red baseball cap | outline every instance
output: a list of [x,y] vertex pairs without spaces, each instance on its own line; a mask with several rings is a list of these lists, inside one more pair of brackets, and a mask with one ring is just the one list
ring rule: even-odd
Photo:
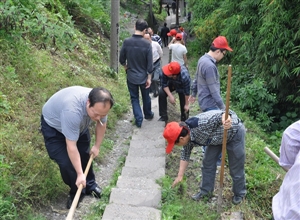
[[175,40],[182,40],[182,34],[181,33],[177,33],[175,38],[177,39]]
[[168,144],[166,147],[166,152],[167,154],[171,153],[172,150],[175,144],[175,142],[178,138],[183,128],[182,126],[181,128],[178,122],[171,122],[166,125],[166,126],[163,133],[164,138],[167,140]]
[[170,62],[170,63],[162,67],[163,72],[166,76],[175,75],[179,74],[181,69],[180,64],[177,62]]
[[233,51],[232,48],[229,47],[226,37],[222,36],[218,36],[217,39],[216,37],[212,43],[212,45],[216,48],[221,49],[225,49],[229,51]]
[[166,34],[169,36],[176,36],[177,32],[175,29],[171,29],[169,33]]

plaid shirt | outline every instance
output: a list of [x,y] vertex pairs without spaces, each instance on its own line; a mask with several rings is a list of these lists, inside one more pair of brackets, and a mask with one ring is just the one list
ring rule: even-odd
[[[183,146],[181,153],[181,160],[189,161],[191,152],[193,148],[198,146],[217,145],[222,145],[224,129],[222,123],[222,114],[225,112],[222,110],[212,110],[207,112],[201,113],[197,115],[186,120],[185,122],[190,130],[190,134],[191,138],[187,145]],[[236,113],[229,109],[229,114],[231,118],[232,124],[231,128],[227,130],[227,143],[231,140],[237,132],[241,124],[241,120],[237,117]]]

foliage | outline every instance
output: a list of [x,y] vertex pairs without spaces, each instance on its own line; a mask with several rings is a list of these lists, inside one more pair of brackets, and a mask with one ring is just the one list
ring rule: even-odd
[[258,79],[254,79],[252,83],[247,85],[239,90],[239,93],[236,98],[237,100],[237,105],[241,110],[245,110],[249,109],[249,114],[255,118],[259,123],[263,127],[268,128],[272,122],[270,117],[268,119],[268,115],[272,114],[273,107],[277,100],[275,94],[270,94],[267,90],[263,81]]
[[[298,13],[300,8],[299,1],[288,2],[281,0],[272,1],[266,0],[262,1],[258,0],[231,1],[227,0],[220,1],[210,0],[200,1],[189,0],[188,3],[191,7],[193,17],[192,22],[193,32],[196,34],[198,45],[197,47],[201,54],[205,53],[214,38],[219,35],[223,35],[227,37],[230,46],[234,49],[233,53],[229,53],[221,62],[233,64],[237,68],[239,83],[234,85],[232,93],[237,95],[242,90],[255,94],[257,91],[251,91],[260,87],[264,90],[263,94],[267,95],[268,104],[263,107],[270,110],[261,112],[261,107],[258,103],[264,103],[263,99],[253,106],[248,101],[250,100],[233,97],[235,100],[239,100],[239,104],[245,108],[252,114],[258,112],[263,125],[272,129],[284,129],[281,117],[296,112],[294,109],[298,108],[300,102],[299,95],[299,86],[300,82],[299,73],[299,43],[300,37]],[[276,126],[270,126],[272,122],[276,123]],[[193,49],[189,52],[195,53]],[[246,85],[250,82],[253,85]],[[263,88],[260,86],[263,81]],[[252,96],[250,101],[254,101]]]
[[1,219],[5,220],[6,219],[11,219],[17,215],[16,208],[14,205],[12,197],[10,196],[9,187],[12,181],[12,176],[9,175],[9,169],[11,169],[11,167],[9,164],[5,163],[5,156],[4,156],[0,154],[0,177],[1,175],[0,182],[0,213]]
[[[73,25],[71,18],[64,10],[58,11],[50,15],[46,8],[48,4],[41,1],[36,2],[31,0],[26,2],[16,0],[14,1],[6,1],[0,5],[0,22],[3,26],[0,33],[2,35],[10,34],[16,40],[20,40],[20,38],[32,41],[39,49],[46,49],[51,48],[65,50],[72,50],[76,44],[74,40],[75,35],[72,29]],[[55,9],[61,8],[60,6]]]
[[[0,21],[2,25],[0,31],[1,36],[0,53],[1,66],[0,85],[0,154],[6,158],[0,161],[1,183],[0,213],[1,217],[9,214],[14,216],[8,219],[14,219],[18,216],[23,219],[35,219],[33,210],[49,204],[50,201],[67,192],[66,186],[62,181],[56,164],[48,157],[41,134],[39,132],[41,109],[46,100],[54,93],[62,88],[73,85],[80,85],[88,87],[104,86],[114,94],[115,105],[110,112],[108,123],[108,132],[113,132],[115,123],[128,110],[129,98],[126,87],[126,76],[124,72],[117,74],[111,71],[108,65],[109,43],[106,38],[88,38],[85,32],[81,33],[82,28],[75,26],[66,8],[57,1],[6,1],[0,4]],[[112,149],[113,141],[106,138],[101,148],[101,156],[96,160],[101,160],[105,154]],[[55,50],[48,49],[54,46],[51,36],[55,36],[55,45],[59,49]],[[72,39],[61,34],[65,32],[72,33]],[[45,44],[47,50],[41,50],[40,44]],[[12,168],[2,167],[8,163]],[[93,130],[90,130],[94,139]],[[72,46],[76,42],[76,47]]]
[[[163,218],[161,219],[180,219],[183,217],[181,213],[184,207],[180,204],[175,204],[173,203],[181,197],[177,194],[178,192],[178,188],[183,186],[180,184],[174,189],[171,187],[172,183],[172,179],[167,176],[162,178],[157,182],[162,186],[162,206]],[[182,196],[183,193],[178,194]]]

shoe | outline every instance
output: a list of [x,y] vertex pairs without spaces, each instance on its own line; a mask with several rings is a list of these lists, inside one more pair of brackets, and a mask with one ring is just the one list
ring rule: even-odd
[[196,201],[198,201],[204,198],[210,199],[209,198],[212,196],[209,194],[203,194],[202,192],[198,192],[198,193],[192,196],[192,199]]
[[[75,197],[76,196],[72,194],[71,196],[71,193],[68,197],[67,201],[66,208],[69,209],[71,208],[73,201]],[[83,199],[84,198],[84,194],[81,194],[79,198],[79,200],[76,207],[77,208],[79,204]]]
[[232,202],[235,206],[236,205],[240,204],[243,200],[244,197],[242,196],[233,196]]
[[144,118],[147,120],[152,120],[154,116],[154,113],[152,112],[151,116],[147,117]]
[[158,121],[167,121],[169,119],[167,117],[163,117],[163,116],[159,118]]
[[101,198],[102,190],[98,185],[94,188],[96,189],[94,189],[88,193],[86,194],[91,194],[92,195],[96,198],[100,199]]
[[141,128],[142,123],[141,125],[141,123],[136,123],[136,126],[139,128]]

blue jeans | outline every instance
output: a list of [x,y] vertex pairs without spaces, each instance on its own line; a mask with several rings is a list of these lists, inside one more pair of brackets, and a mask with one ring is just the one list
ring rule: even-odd
[[[144,111],[144,115],[146,118],[151,117],[152,117],[151,104],[151,99],[149,93],[149,88],[146,89],[144,84],[139,85],[133,84],[127,80],[127,85],[130,95],[131,102],[134,116],[136,125],[141,125],[143,121],[143,114]],[[142,111],[141,109],[139,97],[139,89],[140,89],[142,97],[143,108],[143,113]]]
[[[228,161],[230,173],[233,183],[232,190],[235,196],[246,196],[246,186],[244,166],[245,160],[245,128],[243,124],[240,124],[240,127],[238,131],[231,140],[227,143],[226,148],[228,156]],[[202,180],[200,186],[201,193],[205,195],[209,193],[212,194],[214,190],[216,170],[216,164],[218,157],[222,150],[222,145],[217,145],[213,146],[207,146],[203,161],[202,168]]]

